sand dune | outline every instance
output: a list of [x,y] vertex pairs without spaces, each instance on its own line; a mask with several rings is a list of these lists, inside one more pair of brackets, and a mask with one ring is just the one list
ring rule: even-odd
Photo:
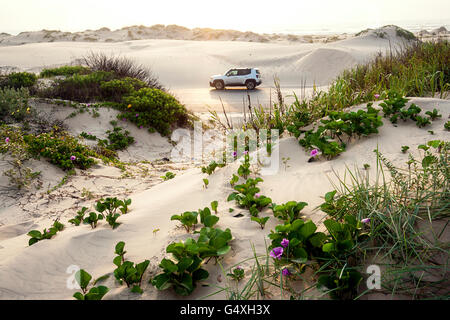
[[[227,181],[237,168],[238,162],[217,171],[209,177],[210,187],[206,190],[202,190],[202,175],[198,167],[191,169],[171,180],[154,186],[147,190],[130,194],[133,201],[131,213],[121,218],[122,225],[114,231],[103,224],[93,230],[88,226],[72,227],[67,224],[67,229],[51,240],[39,242],[31,247],[27,246],[28,236],[18,233],[34,225],[30,222],[2,227],[3,237],[0,241],[0,299],[70,299],[74,290],[68,289],[66,284],[71,275],[65,272],[70,265],[77,265],[87,270],[96,277],[113,272],[114,245],[119,241],[127,242],[128,258],[133,261],[150,260],[150,275],[154,273],[161,258],[165,255],[164,247],[171,242],[185,239],[188,235],[171,220],[170,215],[207,206],[213,200],[219,200],[219,227],[230,227],[235,239],[232,243],[233,249],[223,260],[225,268],[251,256],[250,243],[254,244],[258,253],[264,252],[264,238],[276,224],[275,219],[271,219],[263,231],[245,215],[236,219],[227,210],[235,204],[225,202],[231,190]],[[414,154],[417,146],[431,139],[427,130],[417,128],[413,123],[399,124],[397,128],[385,120],[379,134],[350,144],[347,151],[335,160],[307,163],[308,157],[294,138],[284,138],[279,142],[280,157],[290,157],[289,167],[285,169],[282,163],[277,175],[263,177],[262,192],[277,203],[293,200],[309,202],[305,214],[315,222],[320,221],[325,215],[319,211],[312,210],[322,201],[320,197],[332,189],[329,177],[333,181],[333,170],[342,177],[346,167],[362,169],[364,163],[372,164],[369,174],[374,174],[376,157],[373,151],[377,147],[394,164],[403,165],[409,157],[400,151],[402,145],[409,145]],[[125,286],[115,287],[113,276],[107,280],[106,285],[114,289],[104,298],[109,299],[174,299],[174,295],[169,292],[159,292],[147,283],[149,273],[143,281],[144,292],[142,296],[131,293]],[[450,107],[448,100],[416,98],[409,101],[426,110],[438,109],[446,120]],[[443,120],[437,120],[428,128],[435,132],[433,139],[448,139],[448,132],[443,130]],[[218,283],[219,268],[211,263],[205,267],[211,272],[208,283]],[[212,292],[212,288],[200,287],[190,298],[195,299]],[[74,213],[62,205],[55,207],[64,212],[62,218]],[[50,220],[42,220],[37,223],[42,228],[47,227]],[[272,215],[267,208],[262,216]],[[219,295],[213,298],[225,298]],[[156,228],[161,230],[154,234]]]
[[[282,88],[289,88],[289,95],[293,88],[300,88],[303,84],[309,87],[313,85],[326,86],[343,70],[370,59],[379,52],[385,53],[390,48],[399,47],[408,41],[397,35],[393,27],[383,29],[385,36],[381,38],[370,31],[357,37],[331,43],[256,43],[237,41],[200,41],[178,40],[138,40],[113,43],[97,42],[67,42],[33,43],[17,46],[0,46],[0,67],[11,66],[18,67],[23,70],[38,72],[46,67],[52,67],[74,62],[79,58],[91,51],[123,55],[134,59],[151,68],[165,86],[190,108],[196,111],[206,111],[206,105],[213,106],[213,109],[221,110],[220,102],[210,88],[208,82],[211,75],[224,72],[233,67],[259,67],[263,77],[262,94],[256,94],[255,100],[268,105],[269,92],[263,89],[273,86],[273,77],[278,75]],[[232,91],[222,91],[221,96],[229,110],[240,110],[242,106],[242,95]],[[192,89],[195,89],[195,105],[189,105],[192,101]]]

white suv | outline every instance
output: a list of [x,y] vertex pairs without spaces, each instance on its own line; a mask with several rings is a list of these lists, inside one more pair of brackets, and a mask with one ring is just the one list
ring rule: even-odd
[[228,86],[246,86],[248,90],[252,90],[262,83],[261,76],[259,69],[255,68],[235,68],[228,71],[223,75],[217,75],[211,76],[209,82],[211,87],[214,87],[218,90],[222,90]]

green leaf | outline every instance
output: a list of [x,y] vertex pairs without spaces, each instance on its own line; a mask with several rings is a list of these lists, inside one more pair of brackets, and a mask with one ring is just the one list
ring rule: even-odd
[[325,194],[325,201],[327,202],[331,202],[334,198],[334,197],[337,192],[336,190],[329,192]]
[[324,224],[331,235],[335,238],[337,238],[338,233],[341,231],[341,225],[337,222],[331,219],[329,219],[324,221]]
[[300,234],[304,237],[305,240],[313,234],[317,229],[316,225],[311,221],[307,221],[299,230]]
[[76,272],[75,277],[76,281],[77,281],[81,288],[86,289],[89,284],[89,283],[92,278],[92,276],[84,270],[82,269],[80,269],[80,270]]
[[184,257],[178,262],[177,267],[179,273],[181,273],[185,271],[189,266],[191,266],[194,260],[193,259],[188,257]]
[[84,297],[84,295],[82,294],[83,293],[77,292],[72,296],[78,300],[85,300]]
[[169,288],[174,284],[170,282],[170,278],[169,275],[165,274],[161,274],[156,276],[151,281],[153,286],[154,286],[159,290],[165,290]]
[[38,242],[39,240],[36,238],[33,238],[29,239],[29,243],[28,241],[29,246],[30,246]]
[[230,251],[231,247],[229,245],[225,245],[227,246],[224,246],[217,250],[217,254],[220,255],[224,255]]
[[322,232],[318,232],[309,238],[309,241],[314,247],[318,248],[322,246],[324,241],[326,240],[327,236],[323,233]]
[[207,279],[209,276],[209,272],[203,269],[197,269],[193,274],[193,278],[195,281],[199,281]]
[[160,267],[169,273],[172,273],[177,271],[178,269],[177,265],[172,261],[168,259],[163,259],[160,264]]
[[207,227],[212,227],[219,221],[219,217],[218,217],[214,215],[210,215],[210,216],[205,217],[204,221],[204,225]]
[[324,252],[330,253],[331,252],[335,251],[335,248],[334,243],[327,243],[323,245],[322,250]]
[[117,243],[115,247],[115,253],[119,255],[121,255],[125,253],[124,250],[125,242],[121,241]]
[[42,235],[40,231],[36,230],[33,230],[29,232],[28,235],[33,238],[37,238],[38,239],[42,237]]
[[422,167],[425,168],[429,166],[434,162],[436,161],[436,158],[433,156],[425,156],[422,161]]
[[105,275],[104,275],[96,279],[93,283],[93,285],[95,285],[100,282],[102,282],[108,279],[109,277],[109,275],[107,274]]

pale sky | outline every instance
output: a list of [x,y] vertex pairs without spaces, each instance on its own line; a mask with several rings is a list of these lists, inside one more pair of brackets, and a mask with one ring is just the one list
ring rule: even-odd
[[450,21],[450,0],[281,0],[221,0],[73,0],[0,0],[0,32],[17,33],[23,31],[32,31],[44,29],[54,29],[64,31],[78,31],[107,27],[113,30],[132,25],[176,24],[188,27],[208,27],[260,32],[277,32],[283,29],[290,29],[353,25],[363,25],[367,27],[378,27],[383,25],[406,20],[413,23],[423,21],[433,22]]

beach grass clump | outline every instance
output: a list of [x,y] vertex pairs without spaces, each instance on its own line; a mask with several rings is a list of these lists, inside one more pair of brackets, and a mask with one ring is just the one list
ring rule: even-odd
[[[448,244],[442,241],[441,236],[446,233],[450,209],[449,171],[448,166],[449,142],[434,140],[418,147],[423,152],[418,159],[410,155],[407,170],[396,167],[377,150],[377,176],[375,182],[369,179],[368,175],[349,171],[350,182],[340,179],[335,191],[325,196],[326,202],[319,207],[336,221],[341,222],[350,219],[357,221],[363,232],[364,238],[354,244],[340,260],[324,260],[324,267],[320,270],[339,270],[345,267],[355,271],[370,260],[384,268],[382,276],[382,290],[395,294],[405,294],[416,298],[439,297],[445,292],[446,264],[441,255],[448,251]],[[324,280],[323,284],[330,290],[335,290],[336,286],[328,284]],[[349,279],[357,275],[353,273]],[[355,297],[354,291],[351,297]],[[387,174],[391,175],[389,180]]]
[[75,75],[85,75],[91,73],[92,71],[88,68],[84,66],[61,66],[63,67],[53,68],[47,68],[42,70],[39,76],[42,78],[49,78],[59,76],[63,76],[67,77]]
[[[368,63],[343,72],[332,85],[330,89],[337,89],[341,96],[346,98],[342,103],[338,103],[335,107],[342,108],[350,105],[345,105],[348,100],[360,101],[352,104],[367,102],[370,98],[372,101],[375,94],[392,90],[399,92],[405,96],[416,96],[421,97],[429,95],[433,96],[439,92],[441,98],[445,96],[450,87],[450,42],[446,40],[440,40],[435,42],[414,42],[397,49],[389,54],[385,54],[379,53],[372,61]],[[342,88],[338,88],[344,84],[346,85]],[[333,106],[328,103],[327,107]]]
[[137,63],[131,59],[124,57],[91,52],[83,58],[84,63],[93,71],[113,72],[118,78],[132,78],[137,79],[145,83],[147,87],[159,89],[164,89],[162,85],[149,68]]

